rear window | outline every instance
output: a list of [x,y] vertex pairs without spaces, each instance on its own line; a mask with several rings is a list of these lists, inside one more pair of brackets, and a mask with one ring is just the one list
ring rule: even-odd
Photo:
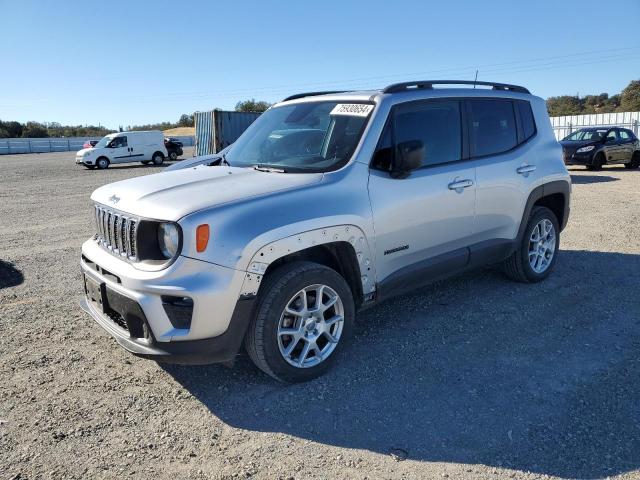
[[513,101],[505,99],[469,99],[468,103],[471,155],[475,157],[493,155],[508,151],[517,146],[518,142]]

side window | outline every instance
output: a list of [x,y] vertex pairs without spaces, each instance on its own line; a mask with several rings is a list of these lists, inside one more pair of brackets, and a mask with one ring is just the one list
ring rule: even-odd
[[115,148],[122,147],[126,147],[127,145],[127,137],[125,136],[119,136],[121,137],[116,137],[112,142],[112,146]]
[[615,142],[617,141],[617,137],[616,132],[615,130],[611,130],[607,133],[606,142]]
[[621,141],[627,141],[631,138],[627,132],[628,131],[623,130],[619,130],[618,134],[619,133]]
[[520,100],[516,100],[515,103],[518,113],[523,135],[522,142],[524,142],[531,138],[536,132],[536,127],[534,118],[530,103],[528,101]]
[[430,166],[460,160],[462,155],[462,143],[460,102],[455,100],[433,100],[435,101],[413,102],[397,105],[394,114],[394,139],[396,144],[407,141],[418,140],[424,144],[425,152],[424,166]]
[[505,99],[470,99],[468,102],[471,155],[475,157],[502,153],[513,148],[517,145],[517,132],[515,121],[513,102]]

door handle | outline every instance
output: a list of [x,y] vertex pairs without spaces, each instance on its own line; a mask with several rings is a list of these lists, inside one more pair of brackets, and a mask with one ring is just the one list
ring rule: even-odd
[[473,181],[469,179],[459,180],[456,178],[453,182],[448,184],[448,188],[451,190],[455,190],[457,193],[461,193],[464,189],[473,186]]
[[536,166],[534,165],[524,165],[518,168],[517,168],[516,172],[525,176],[527,178],[528,174],[536,170]]

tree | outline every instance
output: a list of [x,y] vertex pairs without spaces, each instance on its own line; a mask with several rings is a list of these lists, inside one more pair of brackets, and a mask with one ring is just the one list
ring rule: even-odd
[[560,96],[556,97],[549,97],[547,100],[547,108],[550,116],[574,115],[583,113],[583,108],[582,103],[578,96]]
[[2,126],[0,126],[0,138],[10,138],[9,132]]
[[194,120],[193,115],[182,114],[179,119],[178,122],[178,126],[181,127],[193,127],[194,125]]
[[630,82],[628,86],[623,90],[620,96],[620,111],[640,111],[640,80],[636,80]]
[[45,126],[37,122],[27,122],[23,129],[22,134],[22,138],[35,138],[48,137],[48,133]]
[[252,99],[238,102],[235,107],[235,111],[246,112],[264,112],[272,105],[265,101],[256,101],[253,97]]

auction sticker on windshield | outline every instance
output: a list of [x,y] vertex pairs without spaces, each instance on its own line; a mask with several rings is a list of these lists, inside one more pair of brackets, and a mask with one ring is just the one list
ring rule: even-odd
[[363,117],[367,117],[374,107],[374,105],[366,104],[337,104],[330,113],[332,115],[345,115]]

